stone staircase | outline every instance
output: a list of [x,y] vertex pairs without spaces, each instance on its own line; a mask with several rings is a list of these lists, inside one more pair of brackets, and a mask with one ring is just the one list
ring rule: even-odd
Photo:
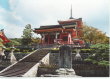
[[[27,76],[31,74],[29,73],[32,72],[33,73],[32,69],[36,68],[35,69],[38,67],[39,64],[38,64],[41,59],[46,55],[48,54],[49,50],[50,49],[37,49],[37,50],[32,53],[31,53],[24,57],[22,59],[15,63],[9,66],[0,72],[0,76],[10,77],[14,76],[12,77],[16,76],[15,77]],[[37,74],[37,71],[38,70],[35,70],[34,69],[34,75],[35,73],[35,72],[36,71],[36,72]]]

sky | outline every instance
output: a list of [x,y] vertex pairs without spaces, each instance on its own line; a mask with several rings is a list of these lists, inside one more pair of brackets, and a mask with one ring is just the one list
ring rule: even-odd
[[[9,38],[18,38],[22,36],[23,32],[23,30],[27,24],[31,24],[32,25],[32,29],[37,28],[38,28],[42,25],[54,25],[58,24],[57,20],[68,20],[70,16],[70,12],[71,6],[72,4],[73,17],[77,19],[78,18],[82,18],[84,23],[88,25],[88,26],[92,26],[96,28],[97,28],[105,33],[106,33],[107,36],[110,36],[109,31],[109,16],[108,1],[110,0],[0,0],[0,29],[4,29],[5,35]],[[36,35],[38,34],[33,34]]]

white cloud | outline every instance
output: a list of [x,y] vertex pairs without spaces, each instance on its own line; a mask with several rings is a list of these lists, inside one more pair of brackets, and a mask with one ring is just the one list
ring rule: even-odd
[[[32,21],[32,23],[36,23],[37,24],[42,21],[48,19],[50,17],[52,17],[54,21],[58,20],[59,19],[64,19],[69,18],[70,14],[70,7],[72,3],[73,9],[73,16],[79,18],[79,17],[83,17],[85,19],[94,17],[92,16],[95,15],[99,15],[99,13],[100,13],[102,9],[108,9],[106,8],[107,0],[19,0],[19,3],[18,0],[17,1],[17,5],[16,2],[16,0],[9,0],[11,1],[11,5],[10,5],[12,9],[26,21],[28,21],[26,22]],[[16,5],[16,7],[14,6]]]
[[6,29],[4,30],[7,37],[11,38],[20,37],[22,34],[23,27],[21,27],[17,24],[21,24],[19,22],[23,21],[22,20],[19,16],[17,16],[12,12],[7,11],[4,9],[0,7],[0,24],[5,27],[2,27]]
[[6,33],[6,35],[10,38],[14,38],[21,37],[23,29],[25,28],[17,26],[16,25],[8,24],[8,26],[5,33]]
[[[72,3],[73,11],[73,17],[78,18],[82,17],[85,23],[90,24],[92,27],[92,23],[94,26],[99,24],[99,23],[103,25],[105,23],[106,26],[106,20],[102,20],[106,18],[104,17],[109,15],[105,14],[107,13],[107,8],[108,10],[107,4],[108,6],[108,0],[9,0],[10,7],[11,11],[4,11],[0,8],[0,12],[2,10],[3,16],[0,13],[0,18],[2,17],[0,20],[1,23],[5,22],[5,26],[6,25],[6,23],[9,28],[7,29],[10,36],[19,37],[21,36],[22,32],[23,29],[26,24],[30,24],[34,27],[32,28],[37,28],[41,26],[39,25],[44,25],[57,24],[57,21],[60,20],[65,20],[69,18],[70,16],[70,8]],[[13,32],[12,33],[14,34],[11,34],[9,33],[12,28],[14,28]],[[101,26],[102,30],[103,28],[103,26]],[[99,26],[98,28],[100,28],[100,25]],[[19,29],[19,31],[16,30]],[[101,16],[102,18],[100,18]],[[107,31],[106,29],[105,31]],[[19,34],[16,34],[17,33]]]

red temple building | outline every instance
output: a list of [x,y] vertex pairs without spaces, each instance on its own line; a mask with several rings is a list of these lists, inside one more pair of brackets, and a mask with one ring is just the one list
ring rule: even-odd
[[72,9],[71,11],[71,18],[70,16],[69,20],[63,21],[58,21],[59,24],[57,25],[52,25],[40,26],[40,28],[35,28],[34,32],[41,35],[41,43],[44,44],[84,44],[84,42],[81,38],[83,35],[82,28],[82,24],[83,24],[82,22],[82,18],[74,19],[72,16]]
[[7,43],[11,41],[5,36],[5,35],[3,30],[0,30],[0,38],[4,41],[1,43]]

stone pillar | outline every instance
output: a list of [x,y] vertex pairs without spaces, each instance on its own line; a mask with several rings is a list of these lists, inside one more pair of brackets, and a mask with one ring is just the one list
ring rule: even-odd
[[56,76],[77,76],[75,73],[74,69],[72,67],[72,52],[70,47],[65,45],[61,47],[60,48],[59,54],[60,52],[59,61],[60,68],[56,70]]
[[[57,60],[58,59],[59,61],[59,67],[58,65],[59,68],[55,70],[55,73],[53,74],[44,74],[41,76],[46,77],[65,77],[63,76],[68,77],[66,76],[71,77],[77,76],[75,73],[74,69],[72,67],[72,52],[70,47],[65,45],[63,46],[61,46],[58,54],[60,55],[56,57],[55,58],[57,59],[53,59],[54,58],[52,53],[51,57],[52,55],[52,57],[49,59],[54,61],[53,62],[54,64]],[[57,58],[57,57],[58,57],[58,58]]]
[[60,68],[72,68],[72,52],[70,47],[65,45],[65,46],[60,47],[60,52],[59,50],[60,54],[59,61]]
[[50,54],[49,52],[49,62],[50,66],[57,68],[59,67],[59,53],[55,53],[51,52]]

